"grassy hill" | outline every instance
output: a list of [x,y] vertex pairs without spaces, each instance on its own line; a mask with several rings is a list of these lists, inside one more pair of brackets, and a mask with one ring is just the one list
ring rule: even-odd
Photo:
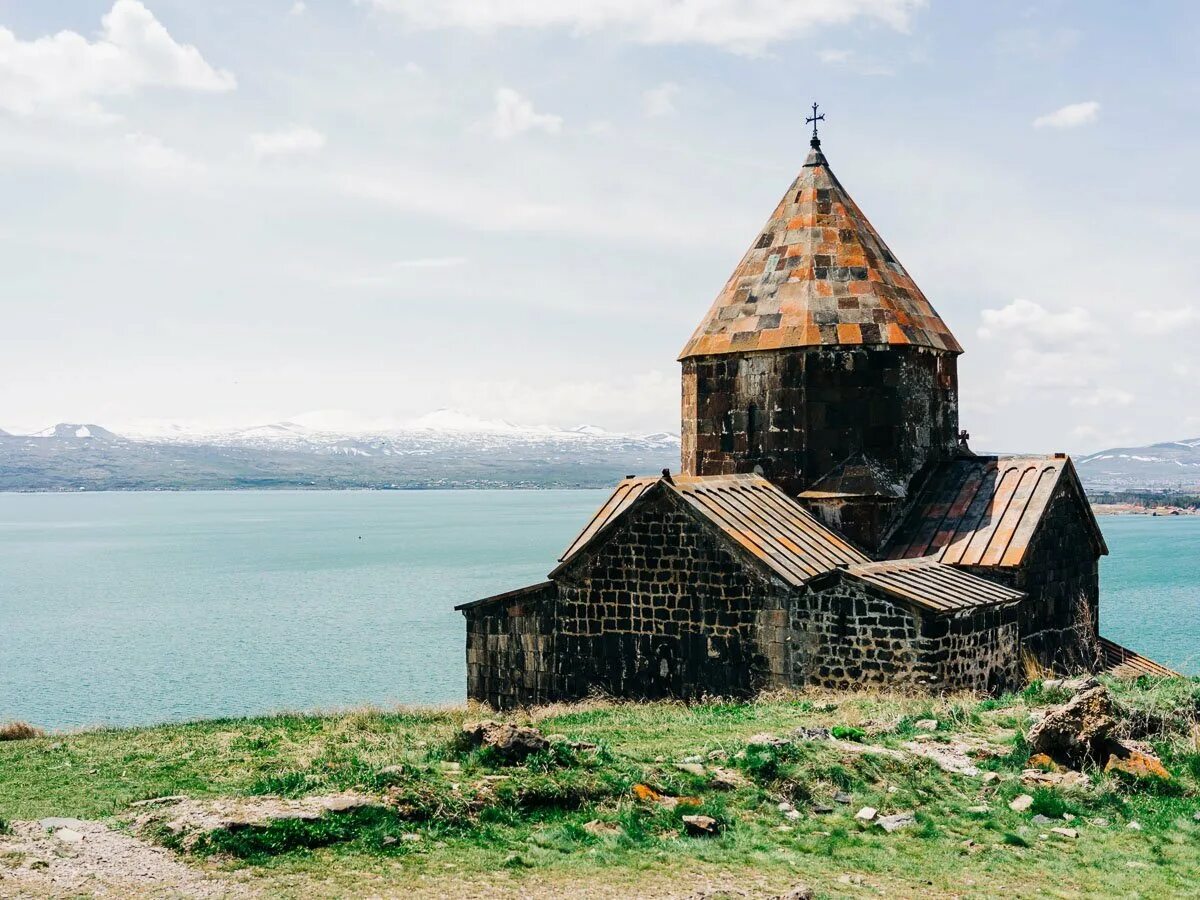
[[[208,721],[143,729],[91,731],[0,743],[0,815],[18,835],[32,821],[52,816],[105,821],[113,831],[170,847],[214,889],[270,896],[405,896],[770,897],[804,883],[819,897],[1119,897],[1200,895],[1200,679],[1110,685],[1125,710],[1125,735],[1150,741],[1173,776],[1168,780],[1090,771],[1088,785],[1030,783],[1026,729],[1038,710],[1065,697],[1040,685],[1001,699],[802,693],[746,702],[620,704],[600,701],[538,710],[523,718],[551,737],[550,747],[516,764],[463,741],[461,729],[479,710],[379,711]],[[229,808],[316,796],[367,798],[317,816],[189,830],[180,826],[181,809]],[[0,836],[0,895],[41,864],[30,849]],[[911,812],[916,822],[892,832],[855,816],[866,806],[883,816]],[[683,816],[710,816],[714,835],[694,836]],[[1033,798],[1027,810],[1009,808],[1022,794]],[[135,805],[168,794],[191,799]]]

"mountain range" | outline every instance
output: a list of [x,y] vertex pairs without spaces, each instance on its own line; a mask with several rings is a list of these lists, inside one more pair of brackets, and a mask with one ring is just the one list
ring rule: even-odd
[[61,423],[26,436],[0,432],[0,491],[154,490],[217,490],[247,488],[401,489],[424,488],[529,488],[609,486],[625,475],[679,468],[679,437],[668,433],[637,435],[613,433],[589,424],[569,429],[477,419],[452,410],[440,410],[408,423],[354,423],[318,416],[229,430],[202,430],[172,424],[146,423],[111,429],[90,423]]
[[[647,474],[679,467],[679,436],[664,432],[642,435],[620,434],[587,424],[568,429],[477,418],[446,408],[408,422],[356,422],[338,414],[316,414],[239,429],[205,429],[170,423],[137,423],[109,428],[90,423],[61,423],[29,435],[0,432],[0,491],[153,490],[215,490],[253,488],[385,489],[607,487],[627,474]],[[1200,490],[1200,438],[1104,451],[1074,458],[1083,482],[1089,490]]]

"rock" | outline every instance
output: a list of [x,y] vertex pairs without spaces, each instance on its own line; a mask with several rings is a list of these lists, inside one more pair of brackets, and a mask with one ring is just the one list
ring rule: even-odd
[[880,817],[875,824],[882,828],[885,832],[890,833],[900,829],[910,827],[916,824],[916,820],[914,814],[910,812],[904,812],[888,816]]
[[786,812],[794,808],[794,805],[788,801],[780,801],[777,805],[777,809],[781,812]]
[[1055,762],[1051,757],[1044,753],[1038,753],[1031,756],[1028,761],[1029,767],[1049,771],[1063,771],[1064,767]]
[[1110,754],[1104,767],[1105,771],[1120,771],[1138,778],[1157,778],[1163,780],[1171,780],[1171,775],[1156,755],[1118,743]]
[[831,730],[824,728],[816,728],[798,727],[791,732],[792,737],[797,740],[810,741],[829,740],[832,736]]
[[1075,828],[1061,827],[1051,828],[1051,833],[1058,835],[1065,838],[1073,840],[1078,838],[1078,832]]
[[1141,831],[1142,827],[1139,822],[1135,821],[1130,821],[1126,826],[1128,830],[1137,831]]
[[59,827],[54,832],[54,837],[64,843],[72,845],[82,843],[84,839],[84,835],[78,831],[68,827]]
[[787,740],[770,733],[759,733],[750,737],[746,743],[750,746],[769,746],[774,747],[783,746],[789,743]]
[[1088,820],[1090,824],[1096,827],[1108,827],[1110,823],[1108,819],[1103,817],[1096,817]]
[[966,812],[974,814],[985,814],[990,812],[990,807],[983,805],[978,805],[966,808]]
[[386,835],[381,841],[381,846],[386,847],[393,846],[400,842],[395,836],[391,835]]
[[854,873],[840,875],[838,881],[844,884],[863,885],[866,880],[861,874]]
[[79,830],[85,824],[77,818],[51,817],[39,820],[40,826],[47,831],[53,831],[66,828]]
[[1200,811],[1199,811],[1193,814],[1193,821],[1200,822]]
[[549,747],[547,739],[535,728],[491,721],[463,724],[463,734],[472,745],[494,748],[507,762],[520,762],[533,753],[543,751]]
[[1001,775],[996,772],[985,772],[982,779],[984,784],[990,784],[998,782],[1001,780]]
[[683,758],[682,763],[700,763],[704,761],[703,757],[700,755],[691,755]]
[[1041,814],[1036,814],[1030,820],[1032,824],[1041,827],[1049,824],[1055,820]]
[[728,754],[723,750],[718,749],[710,752],[707,756],[707,761],[722,761],[728,759]]
[[1088,753],[1093,747],[1106,739],[1116,724],[1112,699],[1105,687],[1098,685],[1079,692],[1066,703],[1048,710],[1043,718],[1030,729],[1027,738],[1034,750],[1055,757],[1077,758]]
[[1033,797],[1027,794],[1022,794],[1012,800],[1009,804],[1010,809],[1017,812],[1023,812],[1029,809],[1033,803]]
[[781,894],[775,896],[770,900],[811,900],[814,896],[814,892],[812,888],[806,885],[797,885]]
[[683,815],[682,820],[688,834],[692,836],[716,836],[720,830],[717,820],[711,817],[702,815]]
[[848,805],[854,800],[851,794],[843,792],[834,793],[834,801],[839,804]]
[[817,814],[829,814],[834,812],[834,807],[824,803],[816,802],[811,805],[812,811]]
[[735,790],[749,785],[749,781],[738,771],[718,767],[713,770],[709,782],[712,787],[719,790]]
[[1069,823],[1074,821],[1077,817],[1073,814],[1066,812],[1065,811],[1062,815],[1063,820]]
[[923,719],[915,722],[914,726],[917,730],[933,732],[937,730],[939,722],[934,719]]
[[595,820],[591,820],[581,827],[590,834],[597,837],[615,837],[621,833],[620,827],[612,823]]
[[791,809],[784,813],[785,817],[791,820],[798,820],[802,818],[802,814],[797,809]]
[[632,786],[631,791],[637,799],[652,802],[656,802],[660,800],[662,795],[645,784],[637,783]]
[[1061,772],[1047,772],[1036,769],[1028,769],[1023,771],[1020,779],[1023,784],[1069,788],[1085,788],[1091,784],[1091,778],[1086,774],[1069,770]]
[[857,821],[868,822],[873,821],[877,815],[877,809],[868,806],[862,808],[856,813],[855,818]]
[[903,744],[904,748],[915,755],[931,759],[942,771],[970,776],[980,775],[980,771],[967,756],[970,747],[962,742],[956,741],[948,743],[910,741]]
[[403,842],[414,843],[423,841],[423,837],[421,834],[413,832],[406,832],[400,837]]
[[698,777],[704,777],[706,773],[705,767],[698,762],[685,762],[675,763],[675,768],[679,770]]

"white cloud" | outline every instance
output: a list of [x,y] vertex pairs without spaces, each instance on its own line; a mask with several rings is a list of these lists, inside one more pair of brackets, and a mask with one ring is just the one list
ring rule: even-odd
[[1007,335],[1013,335],[1031,342],[1052,342],[1068,341],[1092,334],[1097,330],[1096,325],[1088,311],[1081,307],[1073,307],[1061,312],[1054,312],[1035,302],[1019,298],[1001,309],[986,309],[982,311],[983,324],[978,331],[981,338],[992,339]]
[[381,270],[352,275],[334,280],[337,285],[351,287],[382,287],[398,285],[422,272],[435,273],[442,270],[457,268],[467,264],[467,258],[459,256],[446,256],[444,257],[426,257],[397,260]]
[[577,33],[612,30],[632,40],[652,44],[706,44],[744,53],[757,53],[778,42],[788,40],[822,26],[844,25],[859,19],[880,23],[899,31],[908,31],[914,11],[924,7],[927,0],[437,0],[364,0],[376,8],[396,13],[412,26],[422,28],[459,28],[477,31],[489,31],[501,28],[565,28]]
[[1194,322],[1200,321],[1200,312],[1194,307],[1188,306],[1154,311],[1144,310],[1138,310],[1134,312],[1133,323],[1136,329],[1142,333],[1154,335],[1165,335]]
[[277,156],[284,156],[316,153],[326,146],[326,135],[309,127],[294,127],[289,129],[273,132],[256,133],[250,136],[251,147],[256,158],[261,159]]
[[307,10],[307,4],[302,0],[296,0],[291,7],[289,11],[289,15],[294,16],[302,16]]
[[1048,127],[1062,129],[1077,127],[1095,122],[1100,109],[1100,103],[1096,101],[1087,101],[1064,106],[1054,111],[1036,118],[1033,122],[1033,126],[1037,128]]
[[487,123],[488,130],[497,139],[506,140],[532,130],[539,130],[549,134],[557,134],[562,130],[563,119],[557,115],[537,112],[530,100],[511,88],[503,87],[498,89],[495,94],[495,108]]
[[426,73],[425,69],[419,64],[412,61],[408,61],[403,68],[406,73],[415,77],[423,77]]
[[1135,399],[1135,395],[1125,389],[1100,387],[1083,394],[1079,394],[1070,398],[1070,405],[1078,407],[1122,407],[1131,405]]
[[824,49],[818,52],[818,58],[822,63],[833,64],[848,62],[852,55],[849,50],[833,49]]
[[643,93],[643,112],[648,117],[661,117],[675,114],[677,112],[674,102],[681,90],[680,86],[673,82],[665,82]]
[[65,31],[28,41],[19,39],[13,32],[0,27],[0,108],[19,115],[43,114],[102,120],[115,118],[99,104],[103,98],[130,95],[146,87],[164,87],[198,91],[229,91],[237,86],[233,74],[212,67],[194,46],[178,43],[140,0],[117,0],[102,20],[102,30],[94,42],[74,31]]
[[157,136],[137,132],[124,135],[124,141],[128,159],[139,168],[156,174],[171,176],[199,173],[203,167],[198,163],[179,151],[164,144]]

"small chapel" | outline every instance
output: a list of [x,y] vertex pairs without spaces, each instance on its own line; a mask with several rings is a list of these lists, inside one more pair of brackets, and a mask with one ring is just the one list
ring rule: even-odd
[[458,606],[467,622],[468,696],[500,709],[581,698],[593,692],[635,699],[745,696],[769,688],[911,686],[934,690],[1006,691],[1047,674],[1112,671],[1119,675],[1170,675],[1175,673],[1099,636],[1099,560],[1108,550],[1073,464],[1066,454],[991,456],[973,453],[959,425],[957,361],[963,347],[830,169],[817,134],[815,105],[811,149],[798,174],[679,354],[682,371],[681,463],[679,472],[624,479],[568,545],[546,581]]

